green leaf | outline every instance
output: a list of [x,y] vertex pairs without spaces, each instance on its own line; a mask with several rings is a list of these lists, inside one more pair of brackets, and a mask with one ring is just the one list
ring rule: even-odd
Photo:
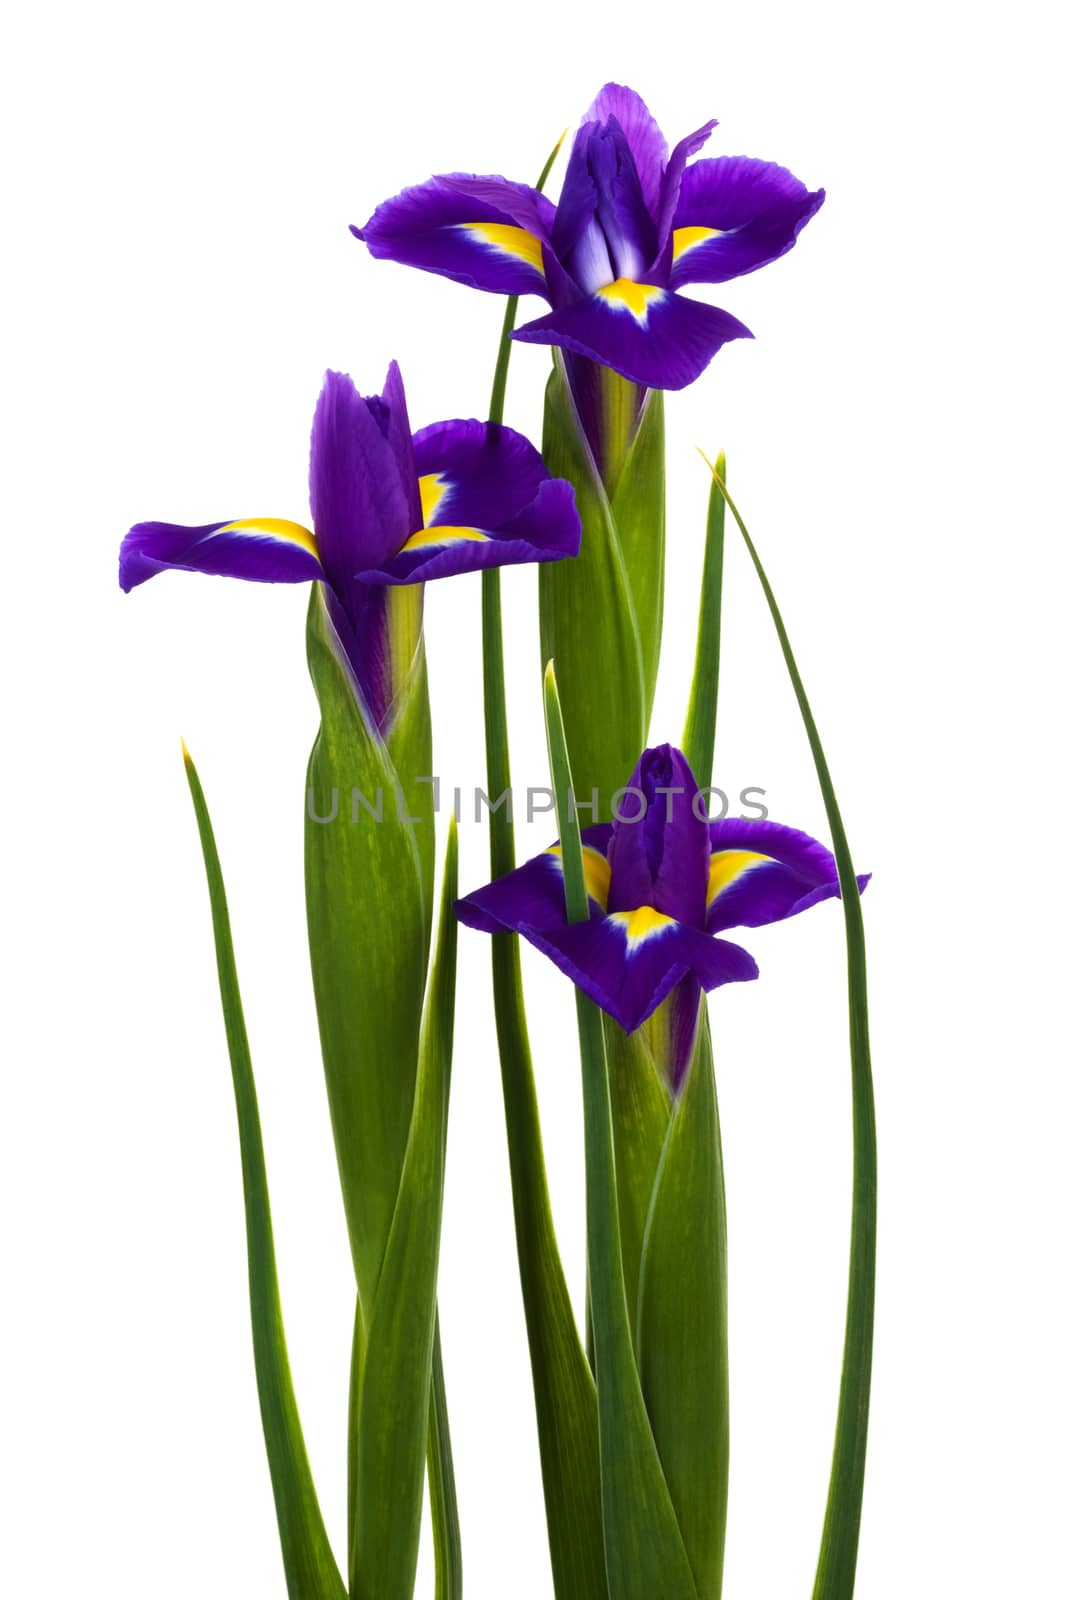
[[727,1251],[725,1197],[717,1100],[706,1011],[703,1006],[693,1059],[673,1113],[650,1211],[641,1271],[638,1348],[642,1386],[657,1447],[701,1600],[720,1600],[726,1529],[729,1452],[729,1407],[727,1341]]
[[823,747],[778,605],[747,528],[723,482],[721,489],[744,541],[764,593],[806,731],[828,819],[841,888],[847,950],[853,1125],[853,1183],[848,1293],[843,1363],[833,1457],[819,1561],[813,1590],[814,1600],[850,1600],[854,1590],[863,1498],[873,1347],[877,1197],[877,1147],[873,1080],[870,1051],[864,930],[861,902],[852,859]]
[[356,1533],[352,1590],[358,1600],[402,1600],[413,1593],[417,1565],[436,1325],[436,1285],[442,1209],[455,995],[456,952],[457,836],[453,820],[444,864],[437,951],[430,977],[426,1010],[422,1026],[415,1095],[403,1171],[383,1264],[367,1326],[359,1410]]
[[259,1401],[289,1595],[295,1600],[344,1600],[346,1591],[325,1531],[309,1465],[290,1373],[279,1295],[265,1160],[255,1085],[235,963],[224,883],[206,801],[190,755],[184,750],[186,770],[198,826],[208,884],[220,988],[237,1112],[241,1152],[254,1357]]
[[[600,1010],[587,996],[576,991],[585,1108],[587,1229],[590,1288],[596,1356],[605,1551],[611,1600],[696,1600],[697,1592],[642,1396],[628,1314],[620,1237],[609,1088]],[[550,662],[545,676],[545,714],[553,787],[556,795],[568,913],[572,923],[589,917],[579,827],[564,799],[572,790],[567,738],[553,666]]]
[[723,490],[726,480],[726,459],[721,453],[714,469],[709,501],[697,644],[688,710],[682,748],[699,785],[705,787],[711,784],[717,715],[720,662],[725,509]]
[[[571,745],[575,797],[585,804],[597,789],[600,815],[606,818],[612,795],[626,785],[644,744],[649,720],[651,685],[646,684],[642,630],[613,512],[578,419],[559,353],[553,351],[554,368],[547,385],[544,418],[543,453],[548,471],[573,483],[582,524],[582,547],[578,558],[539,566],[542,659],[557,661],[565,719]],[[635,479],[626,503],[636,505],[641,485]],[[662,484],[645,484],[644,493],[650,498],[662,493]]]
[[443,1360],[438,1319],[434,1337],[429,1422],[429,1459],[428,1466],[435,1562],[435,1600],[460,1600],[462,1593],[462,1563],[458,1509],[444,1376]]

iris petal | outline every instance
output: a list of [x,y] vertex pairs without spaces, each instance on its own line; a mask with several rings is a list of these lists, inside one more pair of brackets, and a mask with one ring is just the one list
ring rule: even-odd
[[191,527],[159,522],[145,522],[132,527],[121,545],[119,575],[121,588],[127,592],[163,570],[178,569],[266,582],[303,582],[323,577],[314,535],[300,524],[274,518],[256,518]]
[[[707,930],[712,933],[735,927],[756,927],[787,918],[841,892],[833,853],[805,833],[770,821],[728,818],[710,825],[712,851],[708,879]],[[870,879],[867,874],[857,879],[862,892]]]
[[611,368],[634,383],[667,390],[682,389],[697,378],[724,343],[734,339],[753,337],[744,325],[724,311],[689,300],[657,286],[621,280],[595,294],[525,325],[512,335],[517,341],[557,345]]
[[618,123],[631,151],[644,200],[650,216],[655,220],[658,215],[661,183],[667,162],[668,148],[666,139],[642,98],[628,87],[612,82],[604,85],[583,118],[582,123],[606,123],[613,117]]
[[407,584],[513,564],[552,561],[578,554],[581,533],[573,486],[561,479],[545,479],[531,502],[514,517],[493,530],[437,522],[413,534],[393,559],[359,575],[365,583]]
[[[674,213],[674,265],[669,281],[674,288],[690,282],[720,283],[752,271],[785,254],[793,246],[801,230],[822,205],[825,191],[811,192],[786,169],[775,164],[744,157],[718,157],[696,162],[681,175],[678,203]],[[708,230],[702,239],[695,230]]]
[[401,262],[492,293],[545,295],[543,247],[552,208],[532,190],[498,177],[451,174],[411,187],[379,206],[364,227],[350,230],[366,243],[373,257]]

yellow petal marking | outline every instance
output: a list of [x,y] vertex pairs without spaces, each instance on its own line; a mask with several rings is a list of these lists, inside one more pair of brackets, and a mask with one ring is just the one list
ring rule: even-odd
[[240,519],[218,529],[211,537],[232,533],[269,538],[288,543],[294,543],[305,549],[318,560],[319,556],[314,535],[309,529],[288,520],[271,518]]
[[627,278],[620,278],[595,292],[613,308],[626,310],[642,326],[646,325],[649,307],[658,303],[666,298],[666,291],[660,287],[635,282]]
[[721,235],[723,230],[708,227],[690,226],[673,230],[673,258],[676,262],[679,257],[707,240]]
[[543,251],[541,242],[527,230],[512,225],[483,222],[459,225],[481,242],[506,254],[525,262],[543,275]]
[[625,929],[628,945],[631,949],[641,944],[644,940],[662,933],[666,927],[675,925],[675,919],[646,905],[632,911],[615,913],[611,920]]
[[418,483],[423,525],[429,526],[441,504],[451,487],[443,473],[430,473],[419,478]]
[[[606,857],[600,852],[589,846],[583,846],[583,871],[587,894],[600,906],[602,910],[606,910],[610,880],[610,867]],[[547,853],[560,859],[560,865],[562,870],[561,846],[555,844]]]
[[715,898],[752,867],[774,859],[764,854],[737,849],[730,849],[713,852],[710,861],[707,890],[707,904],[710,905]]
[[484,532],[470,527],[440,526],[432,526],[421,529],[412,534],[402,547],[400,553],[436,545],[444,545],[462,541],[477,542],[486,542],[490,537]]

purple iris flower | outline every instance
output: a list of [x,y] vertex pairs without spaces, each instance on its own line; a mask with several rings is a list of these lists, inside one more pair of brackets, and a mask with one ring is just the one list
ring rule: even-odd
[[154,522],[138,524],[125,536],[120,553],[120,585],[126,592],[159,572],[174,568],[269,582],[323,581],[327,588],[331,618],[362,700],[379,733],[386,733],[421,630],[421,587],[425,580],[520,562],[555,560],[578,553],[581,527],[571,484],[550,477],[539,454],[524,436],[506,427],[472,420],[444,421],[411,434],[400,370],[393,362],[381,396],[361,398],[349,376],[328,372],[319,398],[311,435],[310,502],[314,530],[281,519],[255,518],[190,527]]
[[455,174],[435,177],[381,204],[363,228],[351,228],[376,257],[400,261],[494,293],[541,295],[552,311],[514,332],[514,339],[560,346],[570,355],[607,366],[638,386],[676,390],[692,383],[726,341],[752,335],[735,317],[677,293],[687,283],[721,283],[757,269],[787,252],[823,201],[824,191],[811,192],[784,167],[745,157],[718,157],[688,164],[717,124],[709,122],[668,152],[666,140],[642,99],[629,88],[610,83],[602,89],[578,129],[557,207],[530,187],[500,178]]
[[668,744],[645,751],[616,810],[617,821],[582,830],[585,881],[589,899],[589,921],[570,925],[567,919],[560,850],[558,843],[510,874],[456,902],[460,921],[483,932],[518,932],[551,959],[584,992],[631,1034],[672,996],[669,1076],[677,1089],[690,1057],[702,990],[758,977],[758,966],[745,949],[719,936],[727,929],[762,926],[792,916],[841,892],[833,854],[806,834],[770,821],[735,819],[708,822],[697,783],[682,753]]

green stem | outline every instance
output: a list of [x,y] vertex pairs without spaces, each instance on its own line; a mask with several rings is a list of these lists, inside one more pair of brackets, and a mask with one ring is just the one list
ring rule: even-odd
[[[555,1593],[562,1600],[607,1600],[601,1533],[595,1388],[581,1345],[554,1232],[532,1060],[525,1015],[517,935],[503,934],[492,937],[493,996],[504,1102],[517,1253],[531,1364]],[[511,788],[499,570],[490,569],[482,578],[483,685],[487,786],[492,799]],[[508,297],[493,381],[489,421],[501,424],[518,298]],[[490,862],[494,881],[515,867],[514,832],[509,806],[490,811]],[[541,190],[563,141],[562,136],[537,181]]]
[[824,751],[778,605],[747,528],[721,479],[720,488],[742,536],[765,595],[806,731],[825,806],[840,880],[847,948],[853,1117],[853,1178],[849,1278],[844,1349],[835,1440],[820,1554],[812,1600],[849,1600],[853,1596],[862,1509],[873,1348],[877,1186],[877,1151],[874,1095],[870,1053],[865,946],[861,904],[852,859]]

